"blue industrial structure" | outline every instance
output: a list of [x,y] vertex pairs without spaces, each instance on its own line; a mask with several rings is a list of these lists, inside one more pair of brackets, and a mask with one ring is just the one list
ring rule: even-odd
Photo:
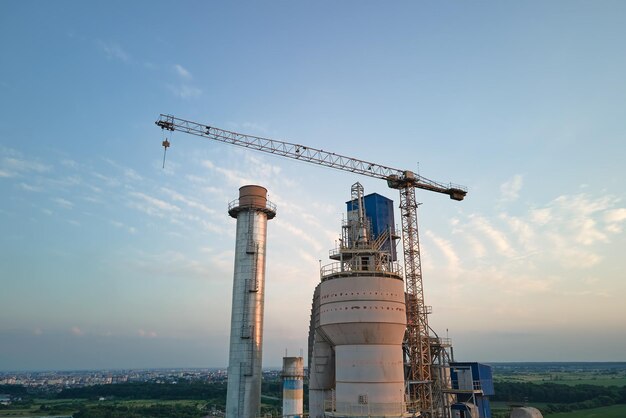
[[456,403],[451,404],[452,418],[490,418],[491,416],[489,397],[495,395],[491,366],[475,362],[450,362],[450,368],[451,388],[449,392],[456,396]]
[[[393,200],[387,198],[377,193],[373,193],[363,197],[365,215],[369,222],[371,237],[372,240],[376,240],[380,235],[386,232],[390,232],[391,238],[386,240],[381,249],[391,254],[391,261],[397,261],[397,254],[395,246],[392,243],[392,239],[395,239],[395,226]],[[358,205],[357,200],[346,201],[348,215],[358,210]]]

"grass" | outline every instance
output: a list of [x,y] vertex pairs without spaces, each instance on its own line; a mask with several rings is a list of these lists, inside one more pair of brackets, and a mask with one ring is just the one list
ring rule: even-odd
[[[147,407],[153,405],[169,405],[198,406],[204,406],[206,402],[195,400],[118,400],[93,401],[82,399],[35,399],[31,407],[18,409],[0,410],[0,418],[31,418],[55,416],[69,416],[78,411],[81,406],[110,405],[134,407]],[[50,411],[41,411],[40,408],[44,404],[49,407],[55,407],[54,412]]]
[[622,404],[620,405],[616,405],[605,407],[575,411],[576,412],[561,413],[545,415],[545,418],[622,418],[626,417],[626,405]]
[[571,386],[584,384],[600,386],[626,386],[626,376],[622,373],[615,375],[609,376],[602,374],[580,372],[578,373],[570,372],[568,373],[540,373],[508,374],[502,374],[494,376],[495,382],[517,382],[542,383],[551,383],[567,385]]

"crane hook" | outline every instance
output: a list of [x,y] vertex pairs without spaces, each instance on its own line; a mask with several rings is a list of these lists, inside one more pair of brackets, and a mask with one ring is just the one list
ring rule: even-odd
[[170,145],[170,142],[169,142],[166,137],[165,139],[162,143],[162,145],[164,148],[163,164],[162,168],[164,169],[166,156],[167,149]]

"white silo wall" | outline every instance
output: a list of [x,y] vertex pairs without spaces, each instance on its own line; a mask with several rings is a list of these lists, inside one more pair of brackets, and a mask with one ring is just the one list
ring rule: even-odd
[[320,308],[320,321],[321,329],[335,347],[335,367],[336,381],[334,407],[336,415],[347,414],[370,416],[401,417],[405,414],[402,342],[406,326],[405,302],[403,281],[398,277],[374,275],[352,275],[348,277],[336,277],[325,280],[321,283]]

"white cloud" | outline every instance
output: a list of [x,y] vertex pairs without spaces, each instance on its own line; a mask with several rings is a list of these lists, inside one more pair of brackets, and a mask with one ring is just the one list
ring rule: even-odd
[[192,79],[192,76],[190,72],[182,66],[178,64],[175,64],[174,67],[179,76],[186,79]]
[[281,228],[290,234],[295,237],[295,241],[291,242],[304,242],[308,243],[312,246],[316,253],[319,253],[324,247],[321,243],[314,238],[310,234],[298,227],[278,217],[273,221],[277,227]]
[[[269,163],[257,155],[253,155],[249,152],[236,149],[237,157],[235,168],[225,168],[217,165],[209,160],[202,160],[201,165],[225,177],[228,185],[238,187],[248,184],[263,184],[269,188],[276,184],[283,186],[290,187],[284,176],[280,175],[282,171],[281,166]],[[277,201],[275,195],[270,199]],[[276,186],[274,189],[280,189]]]
[[131,266],[143,272],[146,272],[156,277],[165,277],[172,280],[189,279],[198,279],[202,280],[216,277],[216,269],[221,270],[222,274],[227,273],[232,274],[234,255],[234,251],[225,251],[214,254],[208,257],[204,256],[198,258],[192,255],[176,251],[168,251],[154,254],[142,252],[135,253],[128,261]]
[[75,206],[74,205],[72,202],[62,198],[54,198],[53,201],[59,206],[65,209],[71,209]]
[[109,223],[115,227],[121,229],[125,230],[131,234],[135,234],[137,231],[135,227],[129,226],[121,222],[113,220],[110,220]]
[[500,188],[502,196],[502,200],[509,202],[516,201],[519,197],[519,193],[522,187],[523,183],[523,177],[518,174],[508,181],[502,184]]
[[[185,224],[195,223],[200,226],[204,230],[208,232],[219,234],[225,234],[229,231],[222,226],[216,224],[212,222],[206,220],[208,217],[202,217],[183,211],[181,213],[177,214],[177,216],[170,218],[170,221],[176,224],[182,225]],[[208,218],[212,219],[213,217]]]
[[256,167],[255,171],[262,172],[264,177],[272,176],[276,176],[280,175],[282,168],[278,165],[268,163],[254,155],[246,154],[246,158],[247,162],[248,162]]
[[108,59],[116,59],[127,63],[130,59],[130,55],[118,44],[113,42],[106,42],[98,39],[98,44],[101,49],[106,55]]
[[519,218],[505,214],[501,214],[500,218],[506,221],[518,240],[526,250],[530,251],[534,250],[535,246],[535,233],[533,229],[530,224]]
[[93,176],[98,179],[105,183],[108,187],[114,187],[119,185],[120,184],[119,180],[116,179],[112,177],[106,176],[97,172],[93,172],[92,175]]
[[485,246],[477,239],[473,236],[468,234],[464,234],[465,238],[469,243],[469,248],[472,250],[474,257],[478,258],[482,258],[486,256],[487,252]]
[[251,179],[253,178],[246,177],[242,172],[238,170],[228,169],[221,167],[215,165],[212,161],[208,160],[204,160],[201,164],[205,167],[210,169],[220,174],[225,177],[228,183],[233,186],[238,187],[248,184],[254,184],[257,183]]
[[42,173],[50,171],[52,167],[37,161],[30,161],[22,158],[12,157],[4,157],[0,163],[0,177],[14,177],[22,174],[35,172],[36,173]]
[[539,225],[544,225],[551,221],[552,217],[551,208],[544,208],[540,209],[534,209],[530,211],[530,217],[532,222]]
[[63,159],[61,162],[62,165],[69,168],[75,169],[79,167],[79,165],[76,161],[69,159]]
[[471,215],[470,220],[472,227],[489,239],[493,243],[500,254],[509,257],[515,256],[516,253],[510,244],[506,234],[492,226],[490,222],[484,217],[477,215]]
[[613,223],[622,222],[626,220],[626,208],[620,208],[616,209],[610,210],[605,213],[605,221],[608,223]]
[[211,265],[216,266],[221,272],[232,274],[233,270],[234,260],[235,254],[234,250],[225,250],[211,256],[210,259]]
[[301,258],[306,262],[311,264],[318,265],[319,261],[318,259],[309,252],[301,248],[297,248],[296,252],[300,258]]
[[[603,246],[610,243],[614,235],[620,233],[626,217],[626,209],[617,207],[618,199],[611,195],[593,196],[586,194],[560,195],[541,208],[516,209],[519,213],[515,216],[505,213],[500,214],[494,219],[484,214],[474,214],[451,224],[452,232],[463,237],[468,243],[467,250],[472,257],[483,262],[487,260],[494,265],[502,264],[507,269],[511,269],[510,280],[514,280],[520,274],[516,269],[539,273],[550,271],[569,277],[576,277],[576,271],[596,267],[605,261],[606,250]],[[494,244],[495,254],[491,254],[484,244],[485,240]],[[443,252],[445,247],[439,243],[439,247]],[[506,261],[499,260],[497,256],[504,257]],[[465,268],[467,262],[460,265]]]
[[176,85],[170,85],[172,84],[166,86],[173,94],[183,99],[186,99],[200,96],[202,94],[202,90],[198,87],[192,86],[186,84]]
[[594,199],[585,194],[579,194],[571,196],[560,196],[553,201],[551,205],[560,215],[559,219],[563,227],[567,228],[574,236],[575,241],[583,245],[591,245],[597,242],[607,242],[608,238],[606,234],[597,227],[596,215],[609,209],[615,203],[615,199],[609,195]]
[[43,190],[39,187],[35,186],[25,183],[21,183],[17,186],[19,187],[23,190],[31,192],[39,192]]
[[169,203],[165,201],[140,192],[132,192],[128,194],[136,199],[134,202],[131,202],[131,206],[150,215],[162,217],[165,216],[164,212],[169,213],[182,211],[178,206]]
[[161,188],[161,191],[168,195],[173,201],[181,202],[185,204],[191,208],[197,209],[205,213],[213,216],[216,212],[214,209],[210,208],[205,205],[200,203],[195,200],[185,196],[175,191],[165,188]]
[[[112,160],[108,158],[103,158],[104,161],[121,172],[127,179],[135,181],[140,181],[144,179],[133,169],[125,167]],[[113,184],[113,182],[118,183],[118,181],[114,179],[108,178],[105,176],[100,175],[100,179],[101,178],[111,184]]]
[[445,257],[448,261],[448,264],[447,268],[451,271],[453,275],[458,275],[460,272],[460,259],[455,251],[453,246],[451,242],[440,237],[430,230],[427,229],[426,236],[430,238]]
[[134,170],[129,168],[125,168],[127,169],[124,169],[124,173],[125,177],[131,180],[138,181],[140,181],[144,179]]
[[626,208],[620,208],[616,209],[605,211],[604,217],[604,221],[606,225],[605,229],[609,232],[614,233],[620,233],[622,230],[623,224],[626,219]]

